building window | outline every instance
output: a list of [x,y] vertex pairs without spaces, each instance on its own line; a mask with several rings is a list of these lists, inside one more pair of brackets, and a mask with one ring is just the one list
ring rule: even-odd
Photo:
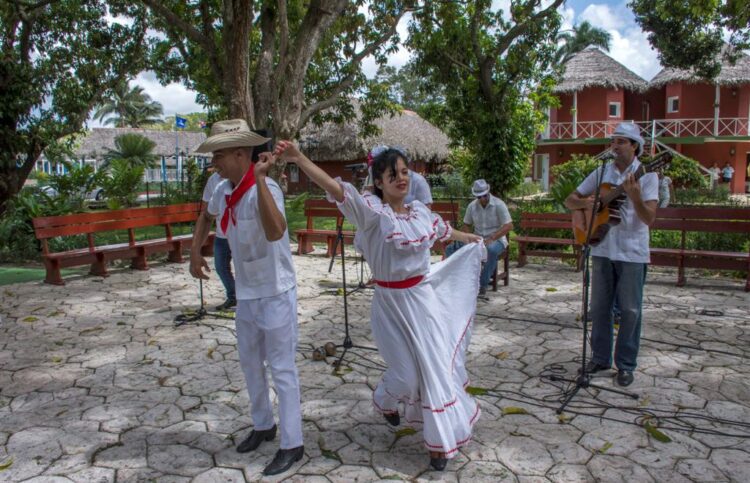
[[289,181],[292,183],[299,183],[299,169],[297,165],[292,163],[288,163],[289,169]]
[[620,102],[610,102],[609,105],[609,117],[613,117],[620,118],[621,116],[620,112],[621,104]]
[[667,112],[671,113],[678,112],[679,110],[679,97],[675,96],[676,97],[669,97],[667,100]]

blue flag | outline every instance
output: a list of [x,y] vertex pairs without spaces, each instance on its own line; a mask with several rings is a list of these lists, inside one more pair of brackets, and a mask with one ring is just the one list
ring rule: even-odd
[[175,126],[178,128],[185,128],[188,120],[185,118],[181,118],[183,117],[176,116],[175,121]]

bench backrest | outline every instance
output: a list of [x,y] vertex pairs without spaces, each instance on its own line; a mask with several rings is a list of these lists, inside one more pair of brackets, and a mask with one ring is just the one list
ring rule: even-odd
[[673,230],[685,232],[744,233],[750,234],[750,209],[732,208],[658,208],[656,215],[656,220],[649,228],[659,230]]
[[134,228],[164,225],[166,238],[172,238],[171,224],[185,222],[193,222],[197,219],[201,211],[201,203],[185,203],[179,204],[146,208],[132,208],[126,209],[35,218],[32,220],[36,238],[42,241],[44,254],[48,254],[47,239],[56,237],[83,234],[87,235],[90,249],[94,247],[93,233],[118,230],[128,230],[130,244],[135,243]]
[[570,213],[540,213],[522,212],[521,215],[520,224],[522,229],[560,229],[571,230],[571,237],[572,235],[572,219]]
[[441,216],[442,219],[451,223],[454,227],[458,226],[460,214],[460,207],[458,202],[454,201],[437,201],[432,203],[431,207],[431,211]]
[[343,221],[343,215],[340,211],[335,203],[332,203],[324,199],[306,199],[304,205],[304,214],[307,220],[307,229],[314,229],[314,218],[335,218],[338,225]]

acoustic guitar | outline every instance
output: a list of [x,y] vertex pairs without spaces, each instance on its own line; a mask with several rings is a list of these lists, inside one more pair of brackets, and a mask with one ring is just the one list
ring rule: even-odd
[[[582,210],[573,210],[572,217],[574,237],[577,244],[584,244],[588,235],[589,225],[593,217],[593,226],[591,232],[590,245],[596,246],[605,238],[611,227],[620,223],[620,206],[627,200],[623,185],[614,185],[607,183],[602,183],[600,189],[600,200],[598,212],[593,216],[591,211]],[[646,173],[658,171],[668,166],[672,159],[672,153],[665,151],[656,156],[649,164],[641,164],[634,174],[636,181]]]

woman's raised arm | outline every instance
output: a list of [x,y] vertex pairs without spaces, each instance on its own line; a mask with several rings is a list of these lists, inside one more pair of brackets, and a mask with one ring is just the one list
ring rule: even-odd
[[344,191],[341,185],[323,170],[315,164],[299,151],[297,147],[290,141],[282,140],[277,142],[274,152],[275,156],[286,161],[295,163],[310,179],[333,197],[337,202],[343,202],[344,198]]

